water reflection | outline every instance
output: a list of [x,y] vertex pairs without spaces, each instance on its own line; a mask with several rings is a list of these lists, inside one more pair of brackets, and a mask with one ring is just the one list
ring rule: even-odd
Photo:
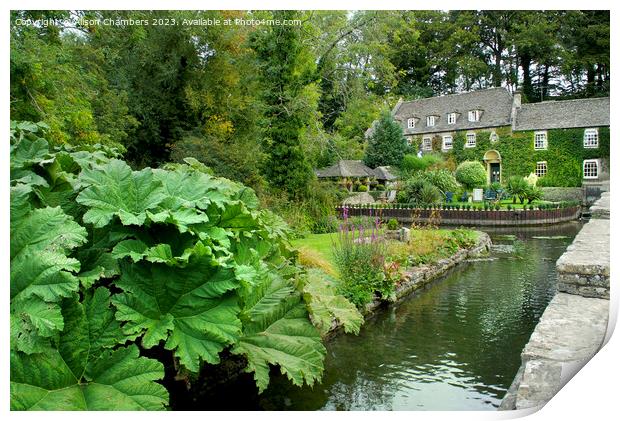
[[284,377],[275,376],[268,390],[258,399],[261,409],[330,410],[467,410],[496,409],[520,366],[520,353],[555,290],[555,263],[581,227],[575,224],[516,231],[509,229],[488,230],[495,243],[511,245],[520,240],[518,255],[499,252],[490,259],[460,266],[443,280],[432,285],[424,292],[382,312],[367,322],[359,336],[341,335],[326,343],[328,351],[324,381],[313,388],[291,386]]

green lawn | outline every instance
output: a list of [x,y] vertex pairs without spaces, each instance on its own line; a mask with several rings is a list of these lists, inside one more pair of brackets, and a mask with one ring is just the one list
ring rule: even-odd
[[296,248],[300,249],[305,248],[316,251],[319,254],[333,266],[335,266],[334,255],[333,257],[332,241],[336,241],[338,233],[328,233],[326,234],[310,234],[305,238],[294,240],[292,241],[292,245]]

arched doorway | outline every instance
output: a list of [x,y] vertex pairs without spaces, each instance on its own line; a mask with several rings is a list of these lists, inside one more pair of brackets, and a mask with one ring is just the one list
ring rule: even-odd
[[494,150],[488,150],[484,155],[483,161],[485,162],[487,173],[487,183],[489,184],[495,182],[501,182],[501,156],[498,151]]

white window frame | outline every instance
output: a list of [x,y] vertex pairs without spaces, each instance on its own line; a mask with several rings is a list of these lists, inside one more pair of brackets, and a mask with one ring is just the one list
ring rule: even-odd
[[436,122],[436,116],[427,116],[427,126],[430,127],[434,127]]
[[[453,137],[450,135],[444,135],[442,139],[442,150],[449,150],[453,148]],[[446,140],[448,140],[448,138],[450,143],[449,146],[446,146]]]
[[422,142],[422,150],[427,151],[431,151],[432,149],[432,138],[430,137],[423,137]]
[[536,162],[536,164],[535,173],[537,177],[542,177],[546,175],[547,173],[547,161],[538,161],[540,162]]
[[[537,150],[546,150],[548,147],[548,142],[547,131],[536,131],[534,134],[534,149]],[[542,145],[537,146],[537,142],[542,139]]]
[[410,129],[414,129],[415,127],[415,118],[409,118],[407,121],[407,128]]
[[585,148],[598,148],[599,146],[599,141],[598,130],[599,129],[595,128],[584,129],[583,146]]
[[471,122],[478,122],[480,118],[480,114],[479,110],[475,109],[476,110],[470,110],[468,113],[468,121]]
[[[599,159],[588,159],[583,161],[583,169],[582,167],[583,174],[583,178],[586,179],[598,179],[600,174],[600,164]],[[594,175],[590,174],[586,176],[586,165],[589,164],[595,164],[596,174]]]
[[457,115],[457,113],[453,112],[447,114],[447,124],[452,125],[456,123]]
[[[466,136],[466,140],[465,147],[468,148],[472,148],[476,147],[476,133],[467,133]],[[473,142],[470,141],[473,139]]]
[[499,139],[499,137],[495,131],[492,131],[490,134],[489,138],[491,143],[497,142]]

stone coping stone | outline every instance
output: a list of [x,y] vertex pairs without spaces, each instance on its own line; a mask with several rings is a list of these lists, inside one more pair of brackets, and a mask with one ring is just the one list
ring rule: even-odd
[[587,275],[596,275],[609,276],[610,270],[610,227],[609,220],[599,219],[594,219],[586,223],[575,238],[572,244],[568,246],[566,251],[558,260],[556,264],[558,274],[569,273]]
[[610,211],[610,192],[606,192],[601,195],[601,198],[596,201],[590,208],[591,213],[593,218],[604,219],[609,219]]
[[608,323],[609,301],[604,299],[588,298],[570,294],[558,293],[548,305],[522,354],[522,365],[516,380],[519,385],[513,385],[500,409],[521,409],[544,406],[570,379],[603,345]]

